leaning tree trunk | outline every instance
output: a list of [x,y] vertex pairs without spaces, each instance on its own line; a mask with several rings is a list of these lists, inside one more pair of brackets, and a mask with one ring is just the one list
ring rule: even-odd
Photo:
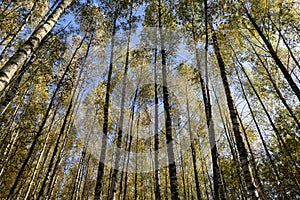
[[[45,199],[49,199],[49,194],[50,196],[55,186],[55,180],[57,175],[59,175],[57,172],[59,167],[61,164],[63,160],[63,153],[64,153],[66,148],[66,144],[68,141],[70,134],[70,129],[72,125],[73,127],[74,117],[73,119],[75,108],[73,108],[71,114],[69,114],[70,118],[67,127],[63,128],[65,129],[65,135],[61,143],[61,147],[57,154],[57,158],[54,164],[53,165],[53,169],[51,174],[49,178],[48,188],[45,193]],[[78,97],[78,94],[77,95]]]
[[[129,137],[129,142],[127,150],[127,156],[125,172],[125,179],[124,181],[125,185],[123,195],[123,200],[126,200],[128,179],[128,170],[130,159],[130,154],[132,145],[133,135],[133,129],[135,113],[136,112],[135,108],[138,95],[140,82],[141,80],[138,81],[137,87],[135,91],[133,100],[131,110],[130,122]],[[142,70],[141,71],[142,73]],[[121,194],[121,191],[120,192]]]
[[[131,113],[130,125],[129,136],[129,142],[127,152],[127,156],[125,172],[125,179],[124,181],[125,183],[123,195],[123,200],[126,200],[128,179],[128,168],[130,160],[130,155],[132,143],[133,138],[132,131],[133,133],[133,128],[135,108],[136,101],[138,92],[138,88],[137,88],[134,95],[134,99],[132,104]],[[121,191],[120,192],[121,194]]]
[[187,196],[186,178],[185,173],[185,169],[183,157],[182,144],[181,140],[182,141],[181,139],[180,142],[179,147],[180,145],[179,149],[177,145],[177,150],[179,154],[180,160],[180,164],[179,164],[181,168],[182,186],[183,190],[183,197],[184,199],[188,199]]
[[277,31],[279,35],[282,39],[283,42],[287,48],[294,62],[299,69],[300,71],[300,65],[291,48],[289,44],[288,43],[288,42],[282,33],[280,28],[276,26],[276,25],[273,20],[272,21],[270,14],[268,17],[273,25]]
[[50,130],[52,129],[55,119],[58,109],[59,108],[55,109],[51,122],[49,126],[49,127],[44,144],[41,151],[38,159],[36,164],[34,168],[33,174],[32,174],[30,179],[29,185],[26,190],[27,190],[25,197],[26,200],[30,194],[31,189],[36,178],[36,174],[38,173],[38,168],[41,166],[44,156],[45,153],[46,157],[48,156],[47,149],[48,140],[50,135]]
[[281,71],[284,76],[284,77],[290,86],[297,97],[300,102],[300,90],[294,81],[286,68],[283,64],[282,62],[275,51],[270,42],[266,37],[261,29],[249,12],[245,6],[244,4],[244,8],[247,16],[249,20],[252,24],[259,35],[265,44],[271,56]]
[[11,80],[15,73],[19,70],[26,60],[30,55],[32,53],[36,50],[41,43],[42,39],[50,32],[57,22],[62,14],[63,14],[65,9],[71,4],[72,0],[63,0],[56,8],[54,11],[42,25],[34,31],[32,35],[29,38],[5,64],[1,69],[0,72],[0,92],[2,92],[6,87]]
[[253,111],[247,96],[246,95],[245,91],[239,76],[238,77],[238,78],[241,88],[243,95],[246,101],[247,105],[249,109],[249,111],[254,122],[257,130],[259,134],[259,136],[267,156],[270,162],[275,175],[276,179],[281,182],[281,179],[278,172],[273,159],[268,149],[267,145],[260,128],[254,114],[254,111]]
[[40,126],[39,127],[37,132],[33,139],[33,141],[23,162],[15,180],[10,190],[8,199],[12,198],[14,194],[18,184],[21,178],[30,159],[33,155],[37,145],[38,145],[38,141],[43,132],[45,126],[48,118],[50,114],[52,108],[55,101],[56,96],[62,86],[67,74],[71,69],[71,65],[78,51],[81,47],[86,36],[85,34],[81,42],[74,52],[67,66],[54,91],[46,111],[44,115]]
[[[286,108],[291,116],[294,120],[300,130],[300,122],[297,117],[294,113],[292,109],[288,104],[282,93],[280,91],[275,82],[275,81],[271,75],[269,70],[258,53],[255,49],[252,43],[246,38],[248,42],[253,50],[258,59],[265,70],[271,82],[274,89],[278,96],[279,97]],[[237,59],[237,56],[236,57]]]
[[[239,61],[237,58],[237,62],[241,65],[240,66],[250,85],[257,98],[261,105],[266,115],[271,126],[274,131],[278,141],[279,145],[282,145],[284,152],[288,157],[289,158],[288,160],[291,165],[293,165],[296,170],[294,171],[293,166],[291,169],[291,173],[292,173],[294,178],[298,176],[299,176],[299,168],[292,155],[286,143],[280,133],[278,129],[272,119],[270,114],[264,104],[258,93],[248,75],[245,70],[243,66]],[[299,182],[295,179],[295,183],[296,183],[298,188],[300,188],[300,186]]]
[[253,154],[252,148],[250,144],[249,137],[248,137],[246,129],[243,123],[242,122],[241,116],[237,113],[238,119],[241,125],[242,131],[243,131],[246,142],[250,155],[250,165],[251,163],[253,168],[254,174],[254,178],[256,179],[258,186],[258,190],[260,195],[263,195],[264,191],[264,188],[262,184],[260,175],[259,174],[257,162],[256,163],[254,152]]
[[[59,150],[59,146],[64,136],[66,138],[68,136],[65,136],[67,134],[65,130],[67,130],[68,124],[70,124],[72,115],[72,111],[74,107],[74,101],[76,98],[75,99],[76,90],[79,84],[79,80],[81,76],[82,70],[77,80],[73,91],[71,95],[70,101],[67,109],[66,114],[64,118],[63,123],[57,138],[56,141],[53,151],[46,174],[42,182],[42,185],[40,191],[39,191],[37,199],[41,199],[44,195],[45,192],[47,188],[47,184],[48,184],[48,187],[51,188],[51,185],[47,183],[50,182],[49,180],[51,180],[50,177],[51,172],[55,165],[55,158],[58,154]],[[55,174],[55,170],[54,169],[53,174]],[[63,149],[64,147],[65,146],[60,147]],[[83,38],[82,43],[84,40]],[[82,42],[80,45],[81,46]]]
[[35,1],[33,5],[29,11],[25,16],[23,21],[21,25],[20,25],[12,36],[7,43],[0,55],[0,60],[2,60],[5,54],[12,45],[12,44],[15,39],[20,33],[21,32],[22,32],[25,27],[27,23],[30,19],[32,15],[32,11],[34,10],[37,5],[38,1]]
[[249,195],[248,194],[248,199],[255,200],[260,199],[253,177],[252,171],[250,167],[249,161],[249,157],[248,152],[245,146],[242,135],[240,130],[240,126],[237,118],[237,114],[235,109],[234,102],[232,97],[231,92],[227,78],[227,74],[225,68],[225,64],[221,55],[217,39],[216,33],[214,31],[212,36],[213,42],[214,51],[218,62],[218,63],[224,88],[230,115],[231,120],[234,134],[235,135],[236,143],[242,168],[244,175],[244,180],[245,180]]
[[[0,98],[0,115],[4,115],[5,112],[8,107],[17,94],[18,89],[20,88],[20,84],[22,81],[25,73],[32,64],[37,56],[34,52],[28,60],[23,64],[18,74],[16,75],[10,80],[10,84],[8,85],[7,84],[6,88],[8,91],[4,94],[2,98]],[[41,43],[43,43],[53,37],[53,35],[50,36],[50,32],[49,31],[43,39],[42,39]],[[35,52],[39,51],[39,50],[42,46],[43,45],[39,45],[37,49],[35,49]],[[33,74],[30,74],[30,76],[34,76],[35,73],[38,68],[38,66]],[[11,85],[9,89],[8,90],[7,88],[10,85]]]
[[230,130],[226,128],[225,120],[224,119],[222,113],[221,107],[215,90],[213,86],[212,88],[216,101],[217,105],[220,115],[221,120],[225,134],[227,140],[229,145],[230,150],[236,170],[239,182],[239,188],[241,192],[242,198],[243,200],[244,198],[244,186],[242,180],[241,174],[240,167],[239,163],[237,159],[236,152],[235,147],[234,149],[231,139],[231,135],[233,135],[229,133]]
[[20,73],[19,73],[17,78],[13,82],[12,86],[3,97],[0,101],[0,115],[3,115],[6,110],[9,106],[9,105],[16,95],[17,91],[20,86],[20,84],[22,80],[26,70],[27,70],[28,66],[29,66],[33,63],[35,56],[36,55],[32,55],[32,56],[27,63],[24,64],[21,69]]

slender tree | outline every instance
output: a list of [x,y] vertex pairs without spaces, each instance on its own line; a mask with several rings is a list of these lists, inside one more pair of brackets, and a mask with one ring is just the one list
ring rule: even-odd
[[196,185],[197,199],[199,200],[203,199],[202,198],[200,187],[198,172],[197,167],[196,156],[196,152],[194,144],[194,139],[192,135],[193,135],[191,128],[190,110],[189,106],[189,102],[187,94],[187,86],[186,89],[186,106],[188,118],[188,128],[190,140],[191,146],[192,155],[193,163],[194,177]]
[[71,69],[71,66],[74,59],[78,51],[81,47],[85,38],[86,34],[82,39],[79,45],[75,50],[67,66],[54,91],[51,99],[47,109],[39,127],[39,128],[33,139],[33,141],[27,154],[23,162],[16,178],[13,185],[10,190],[9,197],[10,198],[12,198],[14,194],[21,177],[24,172],[27,165],[31,157],[32,157],[37,145],[38,145],[38,141],[43,132],[45,126],[49,116],[56,97],[56,96],[63,84],[64,79],[66,78],[67,74]]
[[240,126],[237,118],[237,114],[235,108],[234,103],[229,85],[225,68],[225,64],[224,62],[220,51],[216,33],[214,32],[213,31],[212,36],[214,50],[218,63],[219,68],[221,73],[221,76],[226,95],[227,103],[229,109],[231,121],[238,150],[240,160],[241,160],[242,169],[244,174],[244,179],[246,183],[249,194],[248,198],[251,199],[260,199],[259,195],[258,194],[256,185],[255,185],[252,173],[249,162],[249,157],[248,152],[245,146],[242,135],[240,131]]
[[110,60],[108,72],[107,77],[106,88],[105,101],[103,109],[103,119],[104,117],[103,124],[103,134],[101,144],[101,150],[97,176],[95,189],[94,200],[100,200],[100,197],[103,184],[104,166],[106,155],[107,142],[108,124],[109,111],[110,101],[110,97],[111,83],[113,67],[114,51],[115,39],[114,37],[116,33],[117,25],[117,12],[115,12],[113,17],[112,26],[112,32],[111,47]]
[[2,92],[9,83],[10,82],[12,78],[21,67],[29,56],[36,50],[41,43],[42,39],[46,36],[48,32],[50,32],[57,22],[67,7],[71,4],[72,0],[62,0],[60,4],[58,5],[54,11],[43,24],[34,31],[34,32],[28,39],[21,47],[6,63],[1,69],[0,72],[0,91]]
[[284,76],[284,77],[289,84],[291,88],[297,97],[300,102],[300,90],[289,73],[287,69],[284,65],[281,60],[278,56],[272,45],[263,32],[259,26],[256,21],[250,13],[249,11],[243,3],[243,7],[245,11],[245,13],[251,23],[254,27],[265,44],[271,56],[274,60],[276,64],[279,68]]
[[129,28],[128,38],[127,40],[126,55],[124,69],[122,84],[121,105],[120,117],[118,122],[117,139],[116,144],[117,142],[117,147],[115,153],[116,158],[115,156],[114,168],[113,172],[112,177],[109,196],[108,199],[110,200],[114,199],[116,182],[117,182],[117,177],[119,169],[119,165],[121,153],[120,153],[123,132],[124,115],[126,91],[127,77],[128,70],[129,66],[130,44],[131,40],[132,22],[133,3],[131,0],[129,3],[130,5],[129,12],[129,22],[128,20]]
[[159,144],[158,122],[159,124],[158,117],[158,93],[157,74],[157,58],[158,54],[157,49],[157,30],[155,30],[155,41],[154,60],[154,98],[155,106],[154,127],[155,130],[154,131],[155,136],[154,137],[155,141],[154,142],[154,160],[155,180],[155,198],[156,200],[160,200],[161,198],[161,194],[160,177],[160,173],[158,156]]
[[167,82],[167,56],[165,46],[165,42],[163,29],[162,18],[162,1],[160,0],[158,2],[158,13],[159,33],[160,37],[161,53],[162,72],[163,86],[163,100],[165,115],[165,122],[167,146],[168,159],[169,175],[171,188],[172,200],[176,200],[180,199],[178,185],[176,167],[173,146],[172,125],[172,121],[171,117],[169,101],[169,94]]

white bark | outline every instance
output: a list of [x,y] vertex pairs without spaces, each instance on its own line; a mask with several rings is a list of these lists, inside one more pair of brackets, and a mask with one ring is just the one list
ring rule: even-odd
[[[28,189],[27,190],[25,197],[25,199],[27,199],[29,195],[35,179],[37,174],[38,168],[41,162],[45,152],[47,145],[50,133],[50,131],[48,131],[43,147],[43,148],[39,156],[39,158],[36,165],[34,169],[33,176],[32,174]],[[55,117],[54,115],[53,117]]]
[[[15,135],[14,133],[13,136],[12,136],[10,141],[5,150],[3,154],[3,160],[1,160],[1,163],[3,163],[1,167],[2,167],[0,173],[0,175],[1,179],[6,167],[4,163],[7,163],[11,156],[10,156],[12,149],[14,146],[18,137],[19,137],[19,131],[17,131]],[[2,179],[0,182],[0,184],[2,184]]]
[[40,45],[42,40],[52,29],[55,25],[66,8],[71,4],[72,0],[62,0],[61,2],[54,11],[44,23],[36,29],[33,33],[23,45],[17,51],[5,64],[0,70],[0,92],[3,91],[12,78],[24,63],[26,60],[35,49]]

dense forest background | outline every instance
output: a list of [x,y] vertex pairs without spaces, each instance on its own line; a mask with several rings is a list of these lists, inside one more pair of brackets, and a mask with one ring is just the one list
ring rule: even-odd
[[103,0],[0,0],[0,189],[0,199],[14,200],[19,199],[118,199],[139,200],[150,199],[199,199],[300,199],[300,144],[300,63],[300,2],[295,0]]

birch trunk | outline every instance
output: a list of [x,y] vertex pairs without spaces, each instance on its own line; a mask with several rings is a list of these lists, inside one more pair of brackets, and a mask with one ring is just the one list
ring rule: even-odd
[[[44,155],[47,149],[46,149],[48,142],[49,137],[50,135],[50,131],[53,125],[57,112],[58,109],[57,108],[54,112],[51,123],[49,127],[45,141],[42,149],[37,162],[34,168],[34,171],[31,177],[31,178],[25,197],[26,200],[28,198],[35,179],[38,171],[38,169],[40,165],[41,164],[44,157]],[[47,153],[46,155],[48,155]]]
[[165,114],[165,125],[166,131],[167,149],[168,161],[169,175],[171,190],[171,195],[172,200],[178,200],[180,199],[178,186],[177,174],[175,160],[174,150],[173,143],[172,126],[172,122],[169,101],[169,94],[167,82],[167,63],[166,65],[167,56],[164,42],[165,44],[164,34],[162,28],[162,1],[160,0],[158,2],[158,12],[159,32],[160,36],[161,54],[162,58],[161,59],[162,66],[163,92],[163,102]]
[[[212,89],[216,99],[216,101],[220,115],[221,120],[225,134],[226,138],[228,142],[229,146],[233,161],[235,163],[235,167],[239,182],[239,188],[241,192],[242,199],[244,199],[244,193],[245,193],[244,189],[244,185],[242,181],[241,173],[240,168],[240,164],[238,160],[237,159],[236,149],[234,147],[232,143],[233,143],[231,139],[232,138],[231,136],[230,129],[227,128],[225,121],[223,117],[221,107],[217,96],[214,87],[212,87]],[[226,116],[225,117],[226,119]]]
[[114,40],[114,36],[116,32],[116,27],[117,15],[115,14],[113,22],[112,38],[111,43],[111,51],[109,69],[107,77],[106,92],[104,107],[103,114],[104,118],[103,127],[103,135],[101,145],[101,150],[97,176],[95,190],[94,196],[94,200],[100,200],[100,197],[103,184],[104,167],[104,163],[106,158],[107,138],[108,128],[108,122],[109,112],[108,112],[110,104],[110,93],[111,83],[114,53],[113,52],[115,43]]
[[45,126],[49,116],[51,112],[51,110],[54,104],[56,96],[59,91],[60,88],[62,87],[63,81],[67,75],[67,74],[70,70],[72,62],[74,59],[77,52],[81,47],[86,36],[85,34],[80,44],[76,49],[73,54],[62,76],[57,84],[57,85],[54,91],[44,116],[36,134],[33,139],[33,141],[23,162],[15,180],[10,190],[9,197],[8,199],[12,198],[14,194],[21,177],[23,175],[25,167],[26,167],[30,159],[33,155],[37,145],[38,145],[38,141],[43,132]]
[[51,31],[67,7],[71,4],[72,0],[63,0],[57,7],[54,11],[45,22],[45,23],[38,27],[23,45],[17,51],[4,65],[1,69],[0,72],[0,92],[2,92],[6,87],[11,80],[12,78],[25,62],[30,55],[32,53],[36,50],[41,43],[42,39]]
[[12,85],[12,86],[7,93],[6,92],[4,96],[0,101],[0,115],[2,115],[4,114],[6,110],[9,106],[12,100],[13,100],[17,93],[17,91],[20,86],[20,84],[22,80],[26,70],[27,70],[28,66],[30,66],[33,62],[35,56],[33,55],[27,63],[23,65],[21,70],[16,79]]
[[31,17],[32,16],[32,12],[35,8],[37,5],[37,1],[35,1],[29,12],[25,15],[25,18],[22,23],[21,26],[19,26],[15,33],[13,35],[9,40],[3,50],[0,55],[0,60],[2,60],[4,56],[7,51],[12,45],[12,44],[15,39],[25,27],[27,23]]
[[132,104],[131,115],[130,125],[129,138],[129,142],[127,152],[127,157],[125,173],[125,179],[124,181],[125,183],[123,195],[123,200],[126,200],[127,189],[128,175],[128,168],[130,160],[130,155],[132,143],[133,137],[132,131],[133,133],[133,128],[135,108],[136,101],[138,92],[138,86],[135,92],[134,99]]
[[[271,75],[270,71],[265,64],[261,57],[256,50],[251,42],[247,39],[247,40],[249,44],[253,50],[259,61],[265,70],[270,80],[275,91],[282,102],[292,117],[296,123],[299,129],[300,129],[300,122],[297,117],[294,113],[292,109],[288,104],[286,100],[281,92],[277,86],[275,82],[275,81]],[[237,56],[236,57],[237,59]]]
[[[64,135],[67,125],[68,121],[69,123],[69,118],[73,108],[73,101],[74,97],[72,96],[67,110],[64,119],[63,124],[60,130],[59,134],[57,138],[55,147],[54,148],[53,153],[49,162],[49,166],[46,174],[43,180],[41,188],[38,194],[38,195],[37,199],[41,199],[43,197],[44,193],[46,190],[48,181],[49,181],[51,171],[52,171],[55,160],[55,158],[59,150],[59,144],[61,143],[61,139]],[[54,171],[53,173],[55,173]]]
[[259,135],[261,141],[267,156],[271,164],[271,168],[274,173],[275,176],[277,181],[282,182],[281,178],[280,177],[279,173],[272,157],[268,149],[267,144],[263,136],[263,134],[260,128],[256,119],[250,103],[246,94],[243,86],[239,75],[238,74],[238,78],[242,91],[243,95],[245,99],[250,112],[252,118],[254,122]]
[[238,150],[239,155],[241,162],[242,169],[244,174],[244,177],[248,191],[248,199],[255,200],[260,199],[259,194],[258,196],[257,188],[254,182],[252,171],[250,167],[249,161],[249,157],[248,152],[245,146],[242,135],[240,130],[240,126],[237,118],[237,114],[235,109],[234,102],[232,97],[231,92],[227,78],[227,74],[225,68],[225,64],[221,55],[220,50],[218,44],[217,37],[215,33],[213,33],[212,37],[214,50],[217,58],[223,84],[225,91],[228,106],[231,120]]
[[283,64],[279,57],[278,56],[270,42],[266,37],[261,29],[249,12],[245,6],[244,7],[245,11],[247,16],[249,20],[252,24],[262,40],[265,44],[271,56],[281,71],[284,76],[284,77],[297,97],[300,102],[300,90],[297,85],[292,78],[287,69]]
[[154,151],[154,156],[155,174],[155,200],[161,200],[161,195],[160,176],[159,163],[158,156],[159,144],[158,125],[158,93],[157,74],[157,29],[155,33],[156,39],[155,43],[154,62],[154,92],[155,110],[155,132]]
[[114,164],[114,168],[112,177],[112,181],[109,195],[108,199],[110,200],[114,199],[116,189],[117,176],[118,174],[121,156],[120,150],[122,145],[123,126],[125,107],[125,102],[127,83],[127,74],[129,65],[130,53],[130,44],[131,36],[133,7],[133,3],[131,1],[129,19],[128,21],[129,25],[129,31],[127,41],[127,46],[125,62],[123,78],[122,82],[121,107],[119,122],[118,126],[117,141],[117,147],[115,153],[116,158]]
[[200,188],[199,178],[197,168],[197,164],[196,151],[194,143],[194,139],[192,135],[191,122],[190,117],[189,102],[187,92],[187,85],[186,87],[186,106],[188,118],[188,128],[190,140],[191,146],[192,155],[193,165],[194,175],[196,186],[197,199],[200,200],[204,199],[202,197],[202,196]]

